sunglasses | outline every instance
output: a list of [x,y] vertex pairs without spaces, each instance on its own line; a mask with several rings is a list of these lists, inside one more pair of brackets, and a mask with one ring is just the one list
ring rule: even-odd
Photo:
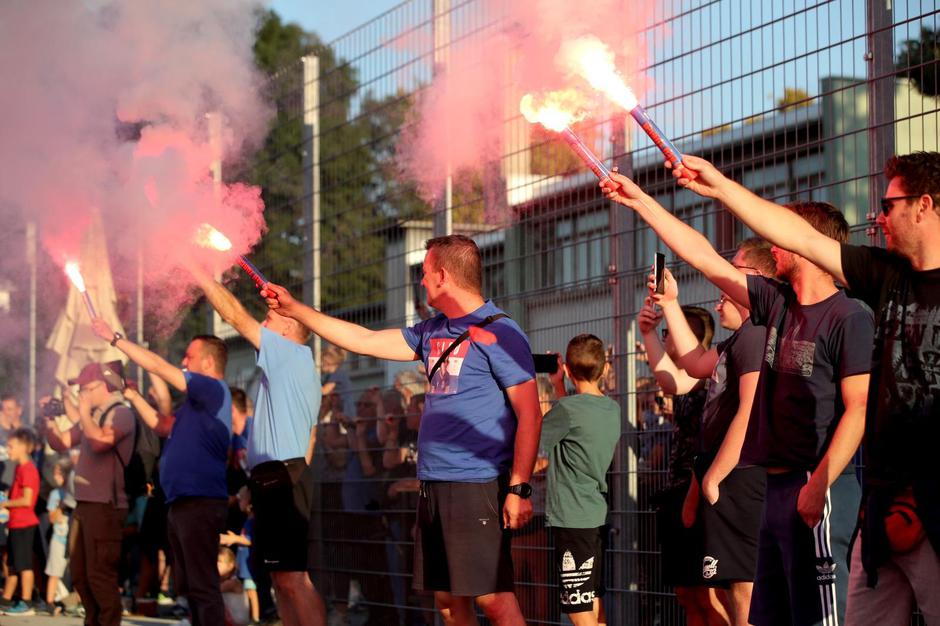
[[921,193],[917,195],[908,195],[889,197],[881,198],[880,203],[882,212],[886,217],[892,209],[894,201],[915,199],[921,197]]

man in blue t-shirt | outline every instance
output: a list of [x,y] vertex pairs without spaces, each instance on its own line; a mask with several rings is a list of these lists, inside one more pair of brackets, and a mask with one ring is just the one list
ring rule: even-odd
[[509,530],[523,526],[532,517],[529,480],[537,453],[541,420],[533,363],[527,338],[518,325],[482,296],[482,259],[475,241],[458,234],[428,240],[422,280],[430,304],[441,313],[410,328],[375,331],[325,315],[294,300],[284,288],[269,283],[265,291],[271,309],[297,320],[328,341],[347,350],[380,358],[403,361],[422,360],[431,376],[431,390],[427,395],[418,438],[418,477],[421,481],[415,549],[415,589],[434,591],[437,606],[450,623],[473,623],[473,598],[492,622],[501,626],[525,624],[513,588]]
[[253,572],[268,571],[277,594],[279,615],[286,626],[326,623],[325,605],[307,573],[315,565],[308,559],[308,539],[313,488],[312,468],[307,455],[313,437],[321,399],[319,380],[311,349],[306,344],[310,334],[304,324],[270,310],[262,323],[255,320],[232,294],[219,283],[197,269],[193,273],[210,303],[223,318],[257,349],[257,365],[262,372],[254,407],[254,414],[247,442],[247,459],[252,505],[255,521],[251,555]]
[[223,380],[227,357],[226,345],[218,337],[207,335],[195,336],[186,349],[180,368],[115,332],[100,317],[92,321],[94,333],[120,350],[141,367],[186,394],[185,403],[172,415],[158,415],[154,409],[141,410],[141,406],[148,407],[145,402],[135,404],[144,422],[161,436],[168,436],[160,461],[160,480],[169,508],[167,523],[168,538],[174,559],[174,575],[177,591],[188,599],[193,626],[211,626],[224,623],[225,615],[217,567],[218,535],[224,532],[227,505],[226,464],[231,435],[231,394]]

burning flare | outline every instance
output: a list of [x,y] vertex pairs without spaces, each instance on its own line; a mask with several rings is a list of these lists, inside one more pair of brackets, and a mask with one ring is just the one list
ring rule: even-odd
[[562,45],[558,55],[563,65],[582,77],[596,90],[603,93],[616,104],[629,111],[638,106],[638,101],[634,93],[628,86],[616,68],[614,54],[604,43],[594,36],[587,36],[576,39],[565,41]]
[[582,97],[574,90],[565,90],[546,93],[538,99],[532,94],[525,94],[520,101],[520,111],[529,123],[538,123],[551,130],[558,132],[562,131],[571,124],[582,120],[585,116]]
[[595,36],[587,36],[564,42],[558,54],[559,61],[573,72],[581,76],[595,89],[605,94],[609,99],[629,112],[639,125],[676,169],[684,169],[683,177],[694,180],[696,173],[683,167],[682,154],[648,115],[638,101],[636,97],[615,67],[615,54]]
[[[221,232],[207,223],[202,223],[199,227],[194,238],[197,244],[223,252],[232,249],[232,242]],[[267,279],[254,264],[253,264],[243,255],[239,255],[236,260],[238,264],[249,276],[256,284],[259,289],[264,289],[268,283]]]
[[90,318],[95,319],[97,315],[90,296],[87,291],[86,286],[77,262],[71,261],[65,263],[64,270],[71,282],[80,293],[83,299]]
[[198,228],[195,235],[195,242],[201,246],[211,248],[220,251],[229,251],[232,247],[232,243],[223,233],[207,223],[203,223]]
[[570,128],[568,125],[583,118],[585,114],[581,105],[582,101],[581,96],[573,90],[547,92],[538,104],[532,94],[525,94],[520,101],[520,110],[529,123],[538,123],[551,130],[558,132],[574,151],[601,181],[610,177],[610,171],[606,166]]
[[70,261],[65,263],[64,271],[72,283],[80,293],[86,293],[86,287],[77,262]]

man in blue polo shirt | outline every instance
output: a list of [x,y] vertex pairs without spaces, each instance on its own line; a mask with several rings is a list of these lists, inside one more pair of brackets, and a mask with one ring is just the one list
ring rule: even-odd
[[227,357],[226,345],[217,337],[209,335],[195,336],[186,349],[181,368],[174,366],[155,353],[135,344],[110,328],[101,318],[93,319],[93,329],[98,336],[123,352],[142,368],[159,377],[186,395],[184,404],[171,416],[158,416],[156,420],[144,419],[158,434],[169,434],[160,459],[160,480],[169,505],[168,536],[173,557],[174,577],[178,592],[188,599],[193,626],[214,626],[225,621],[217,564],[218,536],[224,531],[227,503],[225,468],[231,435],[231,394],[223,380]]
[[325,605],[307,573],[314,565],[308,561],[308,540],[313,487],[313,477],[306,456],[309,442],[314,435],[321,397],[319,379],[311,350],[306,344],[310,332],[296,320],[272,312],[260,323],[251,316],[231,293],[206,274],[194,269],[194,274],[208,300],[224,320],[257,349],[257,364],[262,374],[255,405],[254,417],[247,444],[249,480],[255,522],[252,540],[252,571],[268,570],[277,595],[278,612],[285,626],[325,625]]
[[495,626],[521,626],[525,623],[513,590],[513,570],[510,552],[510,530],[526,525],[532,514],[530,478],[537,452],[541,420],[532,356],[527,338],[518,325],[482,296],[482,258],[475,241],[464,236],[452,235],[428,240],[423,269],[428,302],[441,313],[410,328],[375,331],[326,315],[295,301],[283,287],[269,284],[263,291],[272,310],[296,319],[331,343],[355,352],[399,361],[422,360],[430,375],[431,389],[427,395],[418,438],[418,477],[421,481],[415,541],[415,589],[435,592],[436,604],[448,624],[475,624],[474,599]]

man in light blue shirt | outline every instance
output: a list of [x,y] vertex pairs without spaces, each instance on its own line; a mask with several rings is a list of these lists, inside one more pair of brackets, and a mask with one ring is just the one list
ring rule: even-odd
[[319,380],[311,349],[306,344],[310,332],[299,322],[270,311],[262,323],[255,320],[229,291],[206,274],[193,272],[215,311],[257,349],[257,365],[262,370],[261,381],[255,401],[255,412],[247,446],[247,458],[250,475],[249,482],[255,519],[252,550],[252,571],[268,570],[277,593],[279,614],[285,626],[318,625],[325,624],[325,607],[308,574],[307,548],[313,480],[306,456],[312,438],[321,399]]

